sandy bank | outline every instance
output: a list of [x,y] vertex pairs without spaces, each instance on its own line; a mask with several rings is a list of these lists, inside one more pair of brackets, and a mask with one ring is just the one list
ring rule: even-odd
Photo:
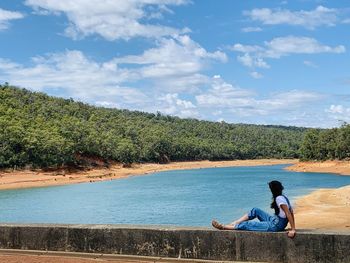
[[297,162],[297,160],[260,159],[262,160],[246,160],[224,161],[219,161],[215,162],[209,161],[181,162],[175,162],[168,164],[145,164],[135,165],[131,168],[124,168],[120,165],[115,165],[108,168],[101,168],[84,171],[79,171],[70,173],[63,171],[46,172],[42,171],[0,171],[0,190],[9,189],[41,187],[70,184],[76,183],[91,182],[110,180],[125,178],[130,176],[147,174],[155,172],[170,170],[190,169],[194,169],[216,167],[252,166],[283,164],[292,164]]
[[334,173],[344,175],[350,175],[350,161],[326,161],[322,162],[298,162],[293,165],[286,168],[287,170],[301,172],[311,172],[330,173]]
[[346,229],[350,231],[350,185],[336,189],[323,189],[317,190],[306,196],[299,198],[296,202],[296,209],[295,213],[297,228],[318,229],[318,228],[327,229]]
[[[346,229],[350,231],[350,186],[346,186],[338,189],[320,189],[300,198],[296,202],[296,209],[295,213],[297,228],[328,229]],[[323,162],[298,162],[285,168],[287,170],[299,172],[308,172],[331,173],[346,175],[350,175],[350,161],[325,161]]]

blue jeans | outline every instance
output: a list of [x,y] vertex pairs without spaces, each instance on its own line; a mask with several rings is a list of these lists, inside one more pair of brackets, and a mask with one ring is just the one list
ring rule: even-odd
[[252,219],[258,218],[259,221],[247,221],[241,223],[237,225],[236,225],[235,229],[240,230],[256,231],[271,232],[275,232],[284,230],[288,223],[288,219],[286,218],[282,218],[276,215],[272,216],[262,210],[258,208],[253,208],[248,214],[248,216],[249,220],[254,220]]

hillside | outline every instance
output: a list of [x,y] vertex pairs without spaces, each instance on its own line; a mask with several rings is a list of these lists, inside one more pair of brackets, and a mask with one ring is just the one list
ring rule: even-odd
[[157,162],[203,160],[207,159],[212,160],[251,159],[264,158],[300,158],[299,150],[305,133],[307,129],[294,127],[233,124],[188,119],[141,112],[97,107],[67,99],[58,98],[6,85],[0,86],[0,168],[6,168],[39,167],[82,166],[100,163],[107,165],[114,161],[129,164],[133,162]]

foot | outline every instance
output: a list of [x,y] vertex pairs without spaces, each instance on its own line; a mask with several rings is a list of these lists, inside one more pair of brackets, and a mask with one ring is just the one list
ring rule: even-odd
[[212,221],[212,226],[217,229],[222,230],[224,230],[224,226],[217,221],[215,220]]
[[239,223],[238,221],[233,221],[230,225],[234,227],[235,229],[236,227]]

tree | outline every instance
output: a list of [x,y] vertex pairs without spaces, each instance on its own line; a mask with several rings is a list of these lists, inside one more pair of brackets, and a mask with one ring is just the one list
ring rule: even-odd
[[343,159],[348,158],[350,157],[350,125],[348,124],[344,124],[339,130],[337,140],[336,154],[339,159]]
[[130,167],[132,163],[137,161],[139,156],[137,151],[131,140],[127,139],[122,139],[119,143],[117,148],[118,156],[118,160],[123,163],[123,166],[126,167]]
[[301,158],[304,160],[315,160],[319,159],[320,156],[319,151],[320,153],[319,141],[320,135],[320,131],[316,129],[311,129],[306,132],[301,148]]

